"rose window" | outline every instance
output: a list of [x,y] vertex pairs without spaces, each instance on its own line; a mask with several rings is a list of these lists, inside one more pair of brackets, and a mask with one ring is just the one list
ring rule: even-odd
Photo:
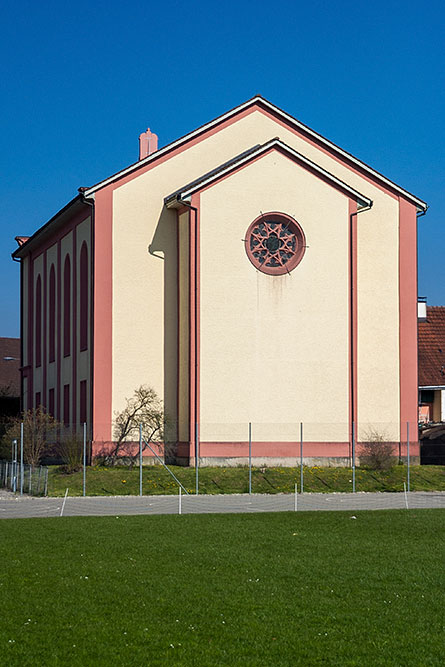
[[274,275],[279,275],[288,273],[298,265],[305,253],[305,239],[303,231],[297,222],[286,214],[270,213],[259,216],[248,228],[245,241],[247,255],[254,266],[262,272]]

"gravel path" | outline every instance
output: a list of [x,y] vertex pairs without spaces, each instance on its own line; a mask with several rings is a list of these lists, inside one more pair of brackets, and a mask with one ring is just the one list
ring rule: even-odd
[[[262,495],[258,494],[202,495],[181,496],[181,510],[183,514],[198,513],[241,513],[283,511],[343,510],[348,511],[416,508],[445,508],[445,492],[412,492],[407,494],[401,493],[365,493],[302,494],[296,497],[290,494]],[[180,504],[178,496],[161,496],[67,497],[64,507],[62,498],[37,498],[26,496],[21,497],[0,489],[0,518],[31,518],[60,516],[63,509],[63,516],[84,516],[172,514],[179,514]]]

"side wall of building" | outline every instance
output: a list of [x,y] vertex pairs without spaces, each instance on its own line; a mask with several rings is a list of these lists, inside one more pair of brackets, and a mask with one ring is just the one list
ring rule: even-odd
[[68,425],[91,424],[90,392],[92,343],[91,333],[92,317],[91,290],[92,281],[91,262],[91,218],[84,213],[68,222],[61,232],[48,239],[22,259],[23,302],[22,309],[23,353],[23,408],[27,410],[41,405],[59,421]]

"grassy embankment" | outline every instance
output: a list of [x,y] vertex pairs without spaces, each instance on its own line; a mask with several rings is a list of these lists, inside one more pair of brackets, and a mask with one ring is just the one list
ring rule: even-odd
[[[131,495],[139,493],[139,469],[92,467],[87,469],[87,478],[86,485],[87,495]],[[248,493],[248,469],[244,467],[230,468],[210,468],[202,467],[199,471],[199,492],[205,494],[234,493]],[[336,468],[304,467],[304,492],[352,492],[352,469]],[[300,468],[255,468],[252,472],[252,492],[257,493],[293,493],[296,482],[300,488]],[[407,477],[407,466],[396,466],[389,471],[380,472],[356,468],[356,491],[403,491],[403,484]],[[412,466],[410,472],[411,490],[418,491],[445,490],[445,466]],[[177,494],[178,486],[162,466],[145,466],[143,470],[143,495],[164,494]],[[83,478],[81,471],[70,474],[64,474],[59,467],[51,467],[48,486],[48,495],[55,496],[63,495],[68,487],[70,496],[82,494]],[[195,469],[173,466],[171,468],[184,486],[191,492],[195,492]]]

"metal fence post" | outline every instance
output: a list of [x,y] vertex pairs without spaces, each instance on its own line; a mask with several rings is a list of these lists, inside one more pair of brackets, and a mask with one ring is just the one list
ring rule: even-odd
[[85,498],[86,494],[86,423],[84,423],[83,426],[83,495]]
[[410,442],[409,425],[409,421],[407,421],[407,491],[410,492]]
[[252,465],[251,450],[252,446],[251,427],[251,422],[249,422],[249,495],[251,495],[252,491]]
[[21,473],[20,478],[21,476],[20,483],[20,495],[23,496],[24,478],[24,426],[23,421],[20,425],[20,463]]
[[303,493],[303,424],[301,421],[300,426],[300,493]]
[[355,437],[355,422],[352,422],[352,483],[353,487],[352,490],[354,494],[356,490],[355,487]]
[[143,482],[142,475],[142,424],[140,424],[139,427],[139,495],[142,496],[142,480]]
[[297,483],[295,483],[294,501],[294,510],[296,513],[298,505],[298,499],[297,501],[298,496],[298,492]]
[[16,493],[17,489],[17,439],[14,439],[13,442],[14,459],[13,460],[13,492]]
[[195,492],[197,496],[199,493],[199,437],[198,424],[196,421],[195,426],[195,473],[196,477],[195,482]]

